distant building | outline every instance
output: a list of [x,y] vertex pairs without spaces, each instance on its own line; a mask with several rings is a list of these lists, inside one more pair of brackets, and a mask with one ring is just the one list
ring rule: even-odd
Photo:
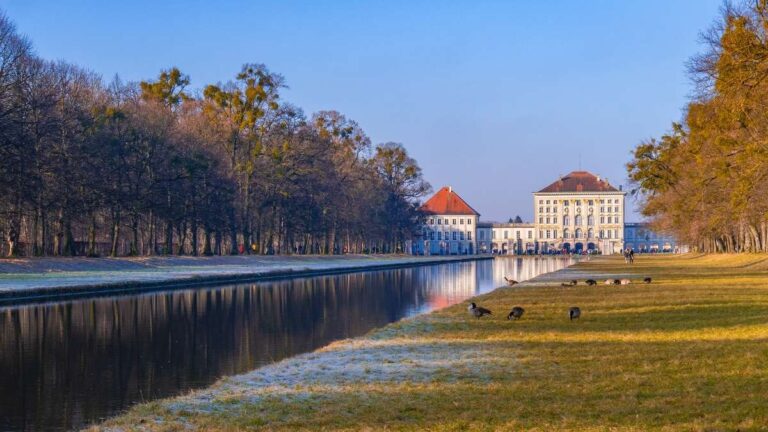
[[533,194],[534,202],[534,221],[539,251],[546,252],[552,249],[577,252],[597,250],[607,254],[616,253],[622,249],[624,235],[625,193],[609,184],[607,180],[585,171],[574,171]]
[[507,223],[479,222],[477,228],[478,253],[511,254],[517,254],[534,253],[536,249],[535,230],[534,224],[518,223]]
[[509,223],[479,222],[480,214],[475,210],[449,186],[442,188],[423,204],[422,209],[425,215],[424,224],[413,246],[414,253],[428,255],[443,255],[489,253],[504,254],[546,253],[556,251],[576,252],[593,251],[608,254],[616,253],[623,250],[625,234],[625,193],[609,184],[607,180],[585,171],[574,171],[533,194],[535,215],[533,223]]
[[689,251],[688,245],[679,244],[676,238],[669,234],[659,233],[652,231],[647,223],[626,223],[624,230],[624,248],[633,250],[640,253],[668,252],[677,253],[683,253]]
[[470,206],[449,186],[442,188],[423,204],[421,209],[425,214],[425,220],[422,229],[420,241],[416,241],[414,248],[415,253],[427,255],[477,254],[476,237],[476,228],[480,214]]

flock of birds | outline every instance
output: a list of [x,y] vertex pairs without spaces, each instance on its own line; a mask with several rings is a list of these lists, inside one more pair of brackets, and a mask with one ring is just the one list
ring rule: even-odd
[[[486,315],[492,315],[492,311],[486,308],[478,306],[475,302],[471,302],[468,308],[469,313],[473,316],[478,319]],[[525,309],[519,306],[514,306],[507,316],[507,320],[519,320],[525,312]],[[604,285],[626,285],[631,284],[631,279],[608,279],[604,281]],[[581,315],[580,307],[574,306],[569,308],[568,312],[569,320],[579,319]],[[574,279],[569,282],[562,283],[561,286],[568,287],[577,285],[579,281]],[[504,278],[510,286],[518,284],[518,281],[510,279],[505,276]],[[597,281],[592,279],[585,280],[586,285],[592,286],[597,285]],[[645,277],[643,280],[644,283],[649,284],[653,281],[651,277]]]

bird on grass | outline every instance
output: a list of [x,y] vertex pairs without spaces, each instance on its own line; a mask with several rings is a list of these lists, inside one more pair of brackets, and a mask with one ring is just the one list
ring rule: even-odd
[[614,279],[613,282],[614,285],[619,285],[621,284],[621,280],[619,279]]
[[468,310],[470,314],[471,314],[478,319],[483,316],[486,315],[491,315],[492,313],[491,311],[485,308],[476,306],[476,303],[473,302],[469,305]]
[[578,284],[578,280],[572,280],[570,281],[572,286],[573,284],[574,286]]
[[521,318],[525,311],[524,308],[518,306],[514,306],[508,315],[507,318],[509,320],[517,320]]
[[610,285],[614,284],[614,280],[612,279],[608,279],[604,281],[605,285]]
[[569,310],[569,318],[571,321],[575,319],[579,319],[581,314],[580,308],[578,307],[571,307]]
[[564,287],[570,287],[573,285],[570,283],[566,283],[565,282],[561,283],[561,286]]
[[622,285],[629,285],[631,282],[631,280],[629,279],[622,279],[618,282]]
[[511,286],[519,283],[518,281],[511,279],[510,279],[505,276],[504,275],[504,280]]
[[598,283],[595,280],[591,279],[587,279],[585,282],[587,285],[592,286],[596,285]]
[[652,282],[652,278],[651,277],[647,277],[643,279],[644,283],[649,284]]

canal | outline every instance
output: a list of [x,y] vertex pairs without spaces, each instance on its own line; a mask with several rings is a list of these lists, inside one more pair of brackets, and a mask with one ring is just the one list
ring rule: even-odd
[[399,319],[442,308],[505,285],[504,276],[521,281],[569,266],[569,258],[541,258],[525,257],[438,264],[395,269],[222,286],[0,307],[0,430],[70,430],[116,414],[137,403],[181,393],[212,384],[220,377],[241,373],[298,354],[311,351],[339,339],[358,336]]

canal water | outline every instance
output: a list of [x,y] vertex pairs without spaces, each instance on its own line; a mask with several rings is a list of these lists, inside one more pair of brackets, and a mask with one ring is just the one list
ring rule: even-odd
[[120,413],[134,404],[207,386],[221,377],[241,373],[298,354],[311,351],[339,339],[358,336],[399,319],[442,308],[505,285],[504,276],[521,281],[569,266],[569,258],[541,258],[523,257],[427,265],[415,267],[193,289],[0,307],[0,430],[70,430]]

